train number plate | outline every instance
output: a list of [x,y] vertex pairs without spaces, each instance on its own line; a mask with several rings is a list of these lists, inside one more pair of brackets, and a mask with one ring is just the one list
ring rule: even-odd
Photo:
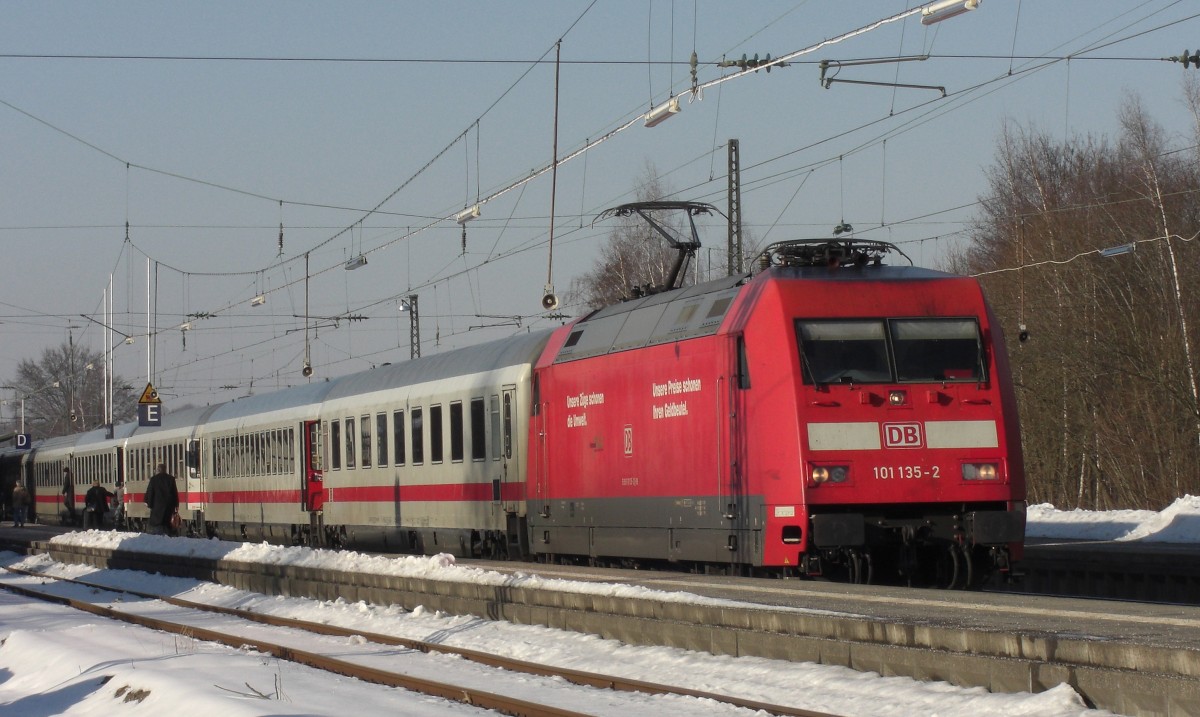
[[927,467],[920,465],[886,465],[872,467],[875,480],[912,480],[925,478],[940,479],[940,466]]

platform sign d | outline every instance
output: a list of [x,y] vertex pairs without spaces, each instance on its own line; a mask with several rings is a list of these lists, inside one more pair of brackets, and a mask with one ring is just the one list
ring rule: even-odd
[[28,450],[31,446],[31,434],[25,433],[20,433],[15,435],[15,448],[18,450]]

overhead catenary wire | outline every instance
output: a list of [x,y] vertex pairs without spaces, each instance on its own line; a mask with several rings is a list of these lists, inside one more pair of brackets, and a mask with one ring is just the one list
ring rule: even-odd
[[[592,143],[588,142],[584,144],[587,146],[594,146]],[[884,138],[883,141],[886,142],[886,138]],[[521,186],[524,187],[524,183],[522,183]]]

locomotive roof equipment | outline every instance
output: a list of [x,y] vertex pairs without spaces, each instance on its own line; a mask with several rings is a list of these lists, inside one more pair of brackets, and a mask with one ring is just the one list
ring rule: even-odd
[[757,257],[760,271],[774,266],[791,267],[825,267],[834,268],[852,266],[880,265],[884,255],[894,252],[908,260],[910,267],[914,263],[905,253],[890,242],[856,239],[827,239],[817,238],[781,241],[770,245]]
[[[670,246],[677,251],[677,257],[665,282],[659,286],[648,286],[641,289],[643,296],[679,288],[680,279],[687,262],[695,256],[696,252],[701,246],[694,218],[697,214],[722,213],[709,203],[684,201],[643,201],[624,204],[604,210],[598,215],[596,220],[617,216],[624,217],[636,214],[667,241]],[[656,211],[683,211],[687,216],[691,236],[690,240],[675,237],[676,230],[657,221],[650,213]]]

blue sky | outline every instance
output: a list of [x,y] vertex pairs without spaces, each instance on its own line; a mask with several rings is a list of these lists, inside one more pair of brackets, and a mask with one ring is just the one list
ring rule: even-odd
[[[554,43],[561,38],[558,154],[565,155],[689,88],[688,56],[697,51],[701,84],[729,72],[713,65],[723,57],[789,54],[917,6],[911,2],[877,1],[728,3],[711,0],[486,3],[348,2],[72,3],[7,1],[0,9],[0,243],[7,257],[0,287],[0,379],[11,380],[18,362],[71,338],[101,351],[100,304],[112,274],[116,328],[136,341],[114,351],[117,372],[139,387],[147,377],[146,255],[157,273],[154,382],[168,405],[201,404],[301,382],[307,284],[308,346],[319,379],[409,357],[408,322],[398,299],[419,294],[424,355],[555,323],[538,305],[549,275],[560,295],[594,261],[610,225],[591,222],[602,209],[626,201],[651,165],[679,197],[725,205],[726,141],[740,140],[745,223],[753,242],[828,235],[845,220],[863,237],[898,242],[920,265],[935,266],[969,226],[1004,121],[1054,134],[1114,135],[1120,104],[1134,92],[1180,148],[1196,143],[1180,87],[1189,69],[1155,59],[1179,54],[1200,36],[1195,4],[1165,0],[986,0],[974,11],[926,28],[913,16],[803,56],[789,66],[736,78],[683,101],[681,114],[651,129],[636,123],[558,169],[553,264],[548,249],[551,184],[548,173],[484,204],[480,218],[468,225],[465,255],[460,226],[444,219],[551,164],[554,112]],[[931,54],[929,61],[842,68],[837,78],[945,86],[947,98],[934,91],[845,84],[821,87],[817,61]],[[724,253],[725,229],[716,221],[706,225],[705,246]],[[359,252],[370,262],[354,272],[341,267]]]

